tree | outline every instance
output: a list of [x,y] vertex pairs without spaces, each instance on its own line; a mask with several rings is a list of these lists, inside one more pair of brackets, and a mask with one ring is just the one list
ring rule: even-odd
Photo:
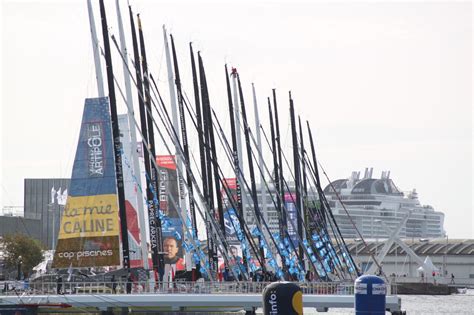
[[22,273],[27,277],[31,272],[33,267],[39,264],[43,259],[42,246],[39,241],[22,234],[10,234],[3,237],[5,261],[6,267],[11,270],[16,270],[16,268],[20,268]]

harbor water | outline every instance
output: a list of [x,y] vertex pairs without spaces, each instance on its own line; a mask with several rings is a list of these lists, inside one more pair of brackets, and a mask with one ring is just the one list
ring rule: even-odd
[[[408,315],[417,314],[415,315],[442,314],[453,314],[474,315],[474,289],[469,289],[465,294],[441,295],[433,296],[435,295],[400,295],[402,308]],[[317,313],[314,309],[304,308],[304,315],[327,314],[341,315],[346,314],[355,314],[354,310],[342,309],[331,309],[326,313]]]

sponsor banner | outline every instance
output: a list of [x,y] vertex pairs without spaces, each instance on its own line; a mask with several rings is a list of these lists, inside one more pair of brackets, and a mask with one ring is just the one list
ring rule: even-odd
[[[174,155],[157,155],[156,160],[158,166],[159,186],[160,209],[168,218],[170,224],[162,228],[163,241],[164,259],[165,264],[172,265],[173,270],[185,270],[184,253],[182,246],[182,240],[185,236],[183,233],[183,225],[179,216],[177,206],[179,202],[178,177],[177,175],[175,157]],[[171,196],[173,199],[176,204],[171,201]]]
[[53,264],[52,268],[67,268],[71,267],[76,268],[82,268],[98,266],[109,266],[120,265],[120,253],[121,255],[119,240],[116,236],[101,236],[99,237],[88,237],[68,239],[67,241],[59,240],[54,256]]
[[113,266],[120,265],[121,261],[119,221],[113,146],[108,98],[96,98],[94,99],[86,99],[78,144],[74,162],[69,193],[64,211],[61,220],[57,247],[54,255],[52,268]]
[[297,220],[297,209],[295,204],[296,200],[296,195],[292,193],[285,193],[284,197],[286,212],[287,210],[287,233],[294,246],[298,246],[298,241]]
[[373,283],[372,286],[372,295],[386,295],[386,285],[383,283]]
[[132,152],[136,152],[138,147],[131,143],[131,131],[129,127],[128,119],[128,115],[119,115],[118,117],[123,153],[122,159],[124,188],[126,208],[126,212],[128,235],[130,254],[130,264],[132,268],[137,267],[143,267],[143,263],[140,233],[140,227],[138,221],[138,202],[143,202],[143,198],[140,192],[141,187],[138,187],[139,177],[135,176]]
[[116,195],[98,195],[100,196],[80,197],[69,197],[63,213],[59,233],[59,238],[63,239],[98,236],[113,236],[119,234],[118,213],[118,208],[116,200]]
[[355,294],[367,294],[367,283],[364,283],[356,282],[354,290]]
[[234,226],[240,226],[235,210],[232,205],[232,201],[237,207],[237,178],[225,178],[223,181],[223,187],[221,190],[222,202],[224,210],[224,221],[226,236],[226,238],[230,244],[234,244],[235,245],[240,244]]

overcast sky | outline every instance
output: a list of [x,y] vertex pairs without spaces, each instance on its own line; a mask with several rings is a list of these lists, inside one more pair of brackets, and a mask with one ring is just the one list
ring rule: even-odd
[[[309,120],[316,138],[319,159],[332,180],[348,177],[353,170],[363,171],[365,167],[374,167],[374,176],[379,178],[382,171],[389,170],[396,185],[403,191],[417,189],[421,203],[429,204],[446,215],[445,228],[450,238],[474,238],[472,168],[472,11],[470,2],[402,2],[338,2],[334,3],[285,1],[227,1],[225,5],[219,1],[130,1],[135,12],[141,14],[151,72],[159,78],[164,94],[168,94],[163,49],[162,25],[166,24],[175,37],[186,92],[192,95],[188,48],[190,40],[203,55],[213,105],[227,129],[227,103],[223,68],[225,63],[238,68],[245,90],[246,101],[251,112],[250,82],[256,85],[262,125],[268,126],[266,99],[275,87],[279,97],[282,131],[286,148],[290,146],[287,92],[291,89],[297,111],[304,121]],[[5,1],[1,1],[1,73],[1,206],[23,206],[23,178],[70,177],[85,97],[97,96],[86,1]],[[111,33],[117,34],[115,1],[106,1]],[[118,57],[114,50],[115,70],[122,72]],[[129,31],[128,16],[124,15],[125,29]],[[125,15],[126,1],[121,1],[122,11]],[[96,2],[96,24],[100,21]]]

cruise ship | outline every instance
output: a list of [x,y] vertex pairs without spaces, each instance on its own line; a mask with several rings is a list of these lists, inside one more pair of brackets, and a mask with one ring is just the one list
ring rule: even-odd
[[[398,235],[402,238],[437,238],[444,237],[444,213],[434,210],[430,205],[423,205],[419,202],[417,193],[415,189],[407,193],[402,192],[395,184],[390,177],[390,171],[383,171],[381,178],[372,178],[373,168],[366,168],[363,178],[360,178],[360,172],[352,172],[350,178],[336,180],[325,187],[324,191],[343,236],[355,239],[359,237],[353,226],[353,222],[364,238],[376,239],[390,237],[389,232],[382,224],[383,220],[393,231],[410,210],[410,216]],[[348,217],[344,207],[351,217]]]

